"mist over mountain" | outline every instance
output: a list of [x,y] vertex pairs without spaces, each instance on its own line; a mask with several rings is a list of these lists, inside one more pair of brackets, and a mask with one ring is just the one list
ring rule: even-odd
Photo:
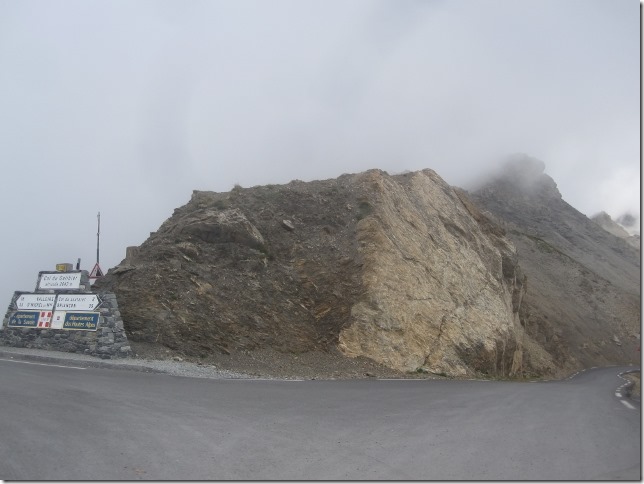
[[615,235],[581,213],[562,199],[554,181],[545,172],[545,163],[525,156],[516,158],[507,164],[505,171],[471,194],[473,200],[490,213],[505,228],[508,237],[517,248],[520,264],[528,276],[528,289],[525,300],[527,327],[549,334],[542,342],[548,348],[560,347],[562,363],[573,366],[586,366],[636,360],[640,320],[640,250],[628,242],[624,236]]
[[[632,246],[638,250],[640,250],[641,243],[639,233],[633,230],[630,231],[626,229],[625,225],[614,220],[605,212],[601,212],[590,218],[596,223],[605,230],[623,239]],[[629,224],[632,230],[635,223],[635,218],[631,215],[626,215],[619,218],[627,221],[628,226]]]
[[630,235],[640,235],[640,218],[633,215],[629,213],[625,213],[617,218],[615,222],[622,226]]

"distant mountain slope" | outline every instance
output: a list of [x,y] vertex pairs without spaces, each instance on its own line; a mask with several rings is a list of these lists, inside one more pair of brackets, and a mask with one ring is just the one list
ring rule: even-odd
[[608,232],[564,201],[553,180],[544,173],[545,165],[540,161],[523,156],[507,164],[501,172],[470,194],[473,200],[485,210],[489,211],[506,230],[517,249],[520,264],[528,278],[524,308],[526,329],[552,353],[556,354],[561,365],[572,367],[614,363],[627,363],[639,359],[637,336],[640,330],[640,252],[623,239]]
[[640,248],[640,235],[631,235],[623,226],[616,222],[605,212],[601,212],[590,218],[592,220],[605,230],[620,238],[624,239],[628,244],[639,250]]

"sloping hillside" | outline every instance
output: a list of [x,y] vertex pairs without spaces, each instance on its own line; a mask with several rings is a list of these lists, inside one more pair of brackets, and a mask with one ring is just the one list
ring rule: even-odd
[[525,297],[523,311],[527,331],[556,358],[560,365],[571,368],[583,366],[634,362],[640,357],[637,351],[640,326],[640,252],[623,239],[608,232],[564,201],[553,180],[544,173],[545,166],[542,162],[525,156],[507,164],[500,174],[471,194],[472,199],[496,218],[505,228],[509,237],[517,248],[520,263],[528,277],[528,290]]
[[623,226],[616,222],[605,212],[601,212],[591,217],[594,222],[607,231],[626,241],[629,245],[633,246],[638,251],[641,243],[639,234],[631,235]]

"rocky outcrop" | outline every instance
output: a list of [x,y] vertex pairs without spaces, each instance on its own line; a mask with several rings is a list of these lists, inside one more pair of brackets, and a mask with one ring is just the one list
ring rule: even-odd
[[639,323],[639,253],[620,238],[610,234],[566,203],[540,161],[525,157],[505,167],[505,171],[472,193],[448,186],[434,171],[425,170],[392,176],[379,170],[343,175],[336,179],[248,188],[236,187],[228,193],[197,192],[138,248],[128,248],[126,259],[99,281],[102,290],[116,292],[129,341],[166,346],[187,357],[204,358],[213,353],[253,355],[268,349],[291,355],[323,353],[358,359],[365,357],[395,370],[456,376],[524,377],[559,374],[585,366],[630,362]]
[[502,229],[477,209],[464,192],[452,188],[431,170],[392,176],[376,169],[358,175],[343,175],[337,179],[306,183],[295,181],[287,185],[235,189],[229,193],[195,192],[188,204],[180,208],[138,249],[129,248],[127,258],[100,282],[117,292],[130,340],[161,344],[189,355],[206,355],[213,350],[226,353],[271,348],[294,353],[338,348],[350,357],[364,356],[398,370],[428,372],[454,376],[482,374],[505,376],[549,373],[555,369],[552,359],[525,331],[520,321],[526,282],[515,251]]
[[[524,155],[510,161],[502,170],[471,194],[472,199],[507,231],[507,236],[517,248],[521,266],[529,278],[530,286],[521,309],[523,325],[527,333],[555,359],[558,368],[564,371],[576,368],[636,361],[640,357],[637,352],[640,315],[640,262],[639,251],[624,240],[606,231],[564,201],[554,182],[544,171],[545,165],[540,161]],[[623,344],[615,344],[615,335]]]
[[507,376],[521,373],[526,367],[543,373],[553,365],[548,355],[538,349],[524,332],[519,320],[519,312],[525,289],[525,277],[519,268],[515,250],[500,230],[469,201],[464,193],[455,191],[431,170],[425,171],[392,177],[373,171],[367,173],[359,180],[372,211],[358,223],[357,239],[363,265],[361,274],[365,295],[351,307],[351,324],[340,333],[340,348],[348,354],[367,356],[392,367],[411,371],[416,370],[449,375],[466,375],[478,372]]
[[631,235],[639,235],[640,221],[640,216],[636,217],[631,214],[627,212],[623,214],[616,219],[616,222],[621,226]]
[[[614,235],[624,240],[633,247],[638,250],[640,249],[640,235],[631,235],[623,226],[616,222],[605,212],[601,212],[590,218],[592,220],[605,230]],[[623,218],[628,222],[632,222],[629,224],[633,226],[632,216]]]

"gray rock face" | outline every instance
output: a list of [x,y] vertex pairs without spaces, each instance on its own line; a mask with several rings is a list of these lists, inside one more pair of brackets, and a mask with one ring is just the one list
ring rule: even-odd
[[408,371],[424,370],[433,373],[457,376],[471,375],[473,371],[509,376],[522,372],[524,363],[530,360],[531,370],[541,373],[554,370],[551,359],[524,332],[519,320],[519,311],[524,291],[524,278],[518,266],[516,250],[468,199],[463,192],[459,194],[429,169],[397,178],[374,171],[366,173],[361,180],[370,196],[373,212],[358,223],[358,240],[363,261],[362,274],[365,297],[353,305],[351,324],[340,333],[340,348],[351,356],[367,356],[388,366]]
[[237,209],[231,209],[220,211],[209,209],[203,209],[192,214],[183,224],[179,224],[176,230],[182,234],[189,236],[193,235],[205,242],[218,244],[219,243],[235,243],[244,245],[256,249],[260,249],[264,247],[264,240],[260,232],[252,225],[241,211]]
[[[552,192],[554,182],[545,174],[535,177],[530,175],[536,184],[526,191],[520,184],[513,183],[518,178],[514,172],[509,177],[502,173],[471,194],[472,199],[506,228],[508,236],[517,248],[520,263],[529,280],[529,289],[524,300],[522,318],[527,332],[556,359],[558,367],[570,369],[611,363],[627,363],[638,359],[636,337],[639,333],[640,309],[640,263],[639,250],[628,244],[625,240],[610,233],[562,200],[559,193]],[[620,348],[613,344],[613,334],[618,335],[623,344]],[[520,170],[520,165],[514,165],[514,171]]]
[[545,163],[540,160],[536,159],[524,154],[518,154],[509,158],[503,166],[498,174],[494,177],[492,183],[515,196],[523,199],[534,198],[545,200],[550,199],[561,199],[561,195],[556,184],[552,178],[545,174]]
[[[639,235],[633,236],[619,224],[612,220],[612,219],[606,212],[601,212],[590,218],[596,223],[605,230],[624,240],[633,247],[638,250],[640,249],[640,239]],[[632,220],[627,220],[633,224],[634,224],[634,218],[630,216]]]
[[622,227],[618,224],[614,222],[610,216],[605,212],[601,212],[591,217],[591,221],[592,220],[605,230],[621,238],[625,238],[629,237],[629,233]]
[[188,204],[180,208],[138,249],[134,266],[130,258],[100,281],[118,294],[130,340],[162,344],[188,355],[206,355],[213,350],[224,354],[270,347],[284,352],[329,351],[339,348],[348,357],[366,357],[396,370],[433,372],[448,375],[492,374],[502,376],[551,373],[554,369],[552,359],[523,329],[519,316],[526,285],[513,245],[504,237],[504,231],[479,211],[463,191],[454,190],[430,170],[394,176],[373,169],[365,173],[316,182],[233,190],[228,195],[196,191]]

